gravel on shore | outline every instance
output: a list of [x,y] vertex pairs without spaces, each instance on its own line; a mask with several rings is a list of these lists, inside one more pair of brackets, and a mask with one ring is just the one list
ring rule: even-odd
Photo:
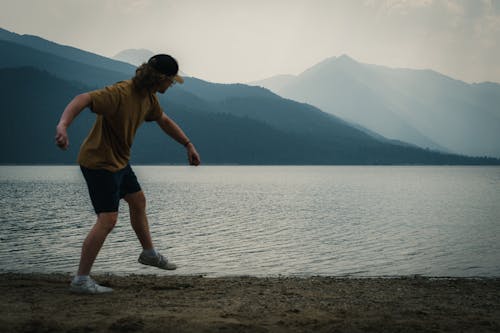
[[100,284],[114,288],[114,293],[106,295],[77,295],[69,292],[70,276],[61,274],[31,274],[1,273],[0,278],[0,332],[257,332],[500,332],[500,278],[438,278],[416,277],[381,278],[309,277],[226,277],[131,275],[127,276],[101,275],[93,276]]

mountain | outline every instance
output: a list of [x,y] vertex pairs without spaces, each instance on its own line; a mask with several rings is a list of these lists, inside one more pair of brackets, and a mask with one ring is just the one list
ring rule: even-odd
[[[89,110],[84,111],[69,128],[70,146],[68,152],[62,152],[55,147],[53,139],[57,122],[63,109],[73,96],[88,90],[86,86],[63,80],[43,71],[33,68],[0,68],[0,97],[1,103],[0,122],[0,163],[74,163],[81,143],[91,127],[95,117]],[[169,108],[169,114],[188,132],[200,151],[206,163],[219,163],[262,164],[268,163],[281,164],[296,161],[295,149],[306,149],[309,143],[299,143],[297,147],[287,146],[287,142],[293,142],[297,139],[290,134],[280,132],[262,123],[225,114],[211,114],[186,106],[172,104]],[[139,163],[185,163],[185,152],[183,148],[165,135],[155,123],[147,123],[140,128],[133,150],[133,161]],[[277,152],[275,145],[280,145],[284,148]]]
[[193,78],[187,78],[185,88],[192,94],[200,98],[211,102],[212,107],[206,110],[209,112],[224,113],[255,119],[266,123],[282,131],[318,136],[322,135],[329,136],[333,133],[350,137],[354,140],[373,140],[370,136],[351,126],[338,117],[325,113],[313,106],[284,99],[266,89],[238,84],[215,84]]
[[152,51],[144,49],[128,49],[120,52],[113,57],[113,59],[128,63],[133,65],[138,66],[145,62],[147,62],[149,58],[151,58],[154,54]]
[[[308,134],[280,130],[263,122],[245,117],[239,117],[226,113],[215,113],[170,101],[167,108],[169,116],[176,120],[196,144],[205,164],[387,164],[398,163],[463,164],[500,163],[500,161],[468,158],[452,155],[437,154],[417,148],[412,149],[379,143],[368,136],[357,136],[355,131],[349,134],[337,131],[328,135],[312,133]],[[0,69],[0,152],[0,163],[74,163],[80,144],[92,125],[95,116],[86,109],[69,128],[70,142],[70,149],[63,153],[55,147],[53,141],[55,126],[65,105],[75,95],[88,90],[87,86],[58,78],[47,72],[29,67]],[[134,145],[132,159],[134,163],[148,164],[169,163],[185,163],[185,151],[181,146],[170,139],[153,123],[147,123],[139,129]]]
[[132,74],[127,75],[126,73],[105,69],[85,63],[80,62],[60,56],[55,55],[25,46],[17,43],[0,40],[0,67],[35,67],[48,72],[52,73],[58,77],[70,81],[78,81],[94,89],[106,85],[129,78]]
[[[327,114],[312,106],[284,99],[266,89],[239,84],[235,85],[215,84],[188,77],[184,86],[176,86],[160,97],[160,102],[165,110],[189,135],[196,144],[204,163],[217,164],[489,164],[500,164],[500,159],[474,158],[440,153],[378,139],[350,125],[337,117]],[[67,58],[63,55],[57,55],[12,42],[0,41],[0,133],[1,147],[0,163],[74,163],[80,143],[92,124],[95,115],[85,110],[70,128],[71,145],[69,152],[61,152],[55,146],[53,141],[55,126],[65,106],[76,94],[128,77],[127,73],[103,69],[91,57],[84,63]],[[185,152],[183,148],[165,135],[155,123],[146,123],[138,132],[132,155],[133,163],[185,163]]]
[[86,132],[90,129],[94,119],[89,113],[83,113],[78,120],[78,125],[69,128],[71,154],[62,154],[54,149],[55,126],[59,119],[61,112],[72,97],[87,90],[85,85],[75,82],[64,81],[46,72],[32,68],[26,67],[24,68],[5,68],[0,70],[0,163],[71,163],[75,161],[76,156],[73,152],[77,150],[81,141],[85,138]]
[[500,157],[500,85],[495,83],[468,84],[429,70],[396,69],[360,63],[345,55],[327,59],[296,76],[281,76],[251,83],[269,89],[281,96],[314,105],[324,111],[338,116],[350,122],[356,123],[385,137],[411,143],[422,147],[470,155],[481,156],[485,155]]
[[132,76],[136,68],[130,64],[114,60],[89,52],[85,51],[69,46],[61,45],[33,35],[20,35],[0,28],[0,40],[16,43],[36,50],[80,63],[88,65],[109,71],[126,73]]

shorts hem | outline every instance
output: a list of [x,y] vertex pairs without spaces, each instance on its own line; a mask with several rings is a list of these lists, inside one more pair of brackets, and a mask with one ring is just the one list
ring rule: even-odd
[[101,213],[116,213],[120,210],[116,209],[98,209],[100,210],[94,209],[94,211],[96,214],[97,215]]
[[135,189],[129,192],[127,192],[122,195],[121,193],[120,198],[121,199],[123,199],[126,195],[131,194],[137,193],[143,190],[141,189],[143,188],[138,188],[136,191]]

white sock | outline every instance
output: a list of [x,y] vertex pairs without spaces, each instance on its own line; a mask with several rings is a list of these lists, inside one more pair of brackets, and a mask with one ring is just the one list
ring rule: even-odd
[[89,279],[89,275],[76,275],[73,280],[74,283],[81,283],[87,281]]
[[151,249],[144,249],[143,252],[145,255],[152,257],[154,256],[154,257],[158,255],[156,250],[153,248]]

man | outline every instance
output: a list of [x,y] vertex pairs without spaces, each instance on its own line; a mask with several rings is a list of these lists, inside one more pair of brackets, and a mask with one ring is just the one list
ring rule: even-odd
[[138,261],[143,264],[170,270],[176,269],[176,265],[169,261],[154,248],[145,211],[145,196],[129,163],[131,146],[138,127],[145,121],[155,121],[165,133],[186,147],[189,163],[196,166],[200,164],[200,158],[193,144],[178,125],[165,114],[159,104],[156,92],[163,93],[176,83],[183,83],[183,78],[178,75],[178,62],[169,55],[161,54],[154,56],[146,63],[137,68],[135,76],[130,80],[119,82],[106,88],[78,95],[67,105],[56,128],[56,144],[65,151],[69,144],[67,128],[83,109],[89,107],[97,116],[94,126],[80,148],[78,162],[87,184],[92,204],[97,215],[97,221],[87,236],[83,244],[78,272],[70,286],[71,291],[79,293],[108,293],[113,289],[97,284],[89,275],[93,264],[107,236],[117,222],[119,202],[122,198],[129,204],[131,224],[143,249]]

